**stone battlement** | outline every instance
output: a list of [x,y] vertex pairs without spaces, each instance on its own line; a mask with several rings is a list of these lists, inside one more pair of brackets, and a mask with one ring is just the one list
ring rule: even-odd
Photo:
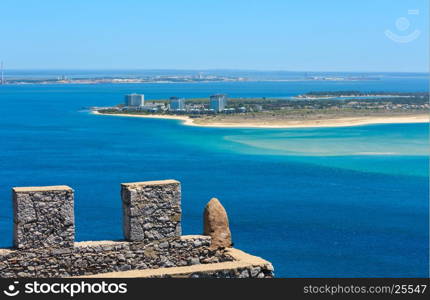
[[204,230],[207,235],[181,236],[181,191],[180,182],[173,180],[121,183],[121,195],[123,211],[123,223],[124,241],[97,241],[75,242],[74,201],[74,190],[67,186],[27,187],[12,188],[13,196],[14,220],[13,249],[0,249],[0,278],[37,277],[66,277],[77,276],[138,277],[273,277],[273,268],[269,262],[250,256],[230,247],[231,243],[227,216],[223,207],[216,199],[211,200],[205,211]]

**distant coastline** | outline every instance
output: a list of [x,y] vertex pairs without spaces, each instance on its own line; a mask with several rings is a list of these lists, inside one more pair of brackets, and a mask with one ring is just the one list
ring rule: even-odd
[[163,79],[158,80],[152,79],[148,80],[144,79],[116,78],[108,79],[99,78],[101,79],[81,79],[59,80],[34,80],[10,79],[1,84],[0,85],[53,85],[57,84],[68,85],[68,84],[79,85],[114,84],[163,84],[186,83],[191,83],[195,84],[202,83],[238,82],[308,82],[315,81],[320,82],[341,81],[345,82],[368,81],[374,81],[380,79],[370,78],[311,78],[281,79],[260,79],[238,78],[224,78],[204,79],[200,80],[183,78],[174,80],[170,79],[162,80]]
[[208,120],[201,120],[198,118],[191,118],[187,116],[153,114],[149,115],[145,115],[129,114],[125,113],[117,114],[101,113],[97,111],[91,111],[92,114],[109,116],[130,117],[143,118],[181,120],[183,125],[191,126],[229,128],[295,128],[330,127],[345,127],[365,125],[378,124],[414,123],[426,123],[430,122],[430,118],[429,114],[417,114],[394,116],[371,116],[347,117],[320,119],[298,120],[274,120],[273,122],[267,121],[261,122],[257,120],[252,122],[248,121],[242,122],[219,122],[221,121],[212,122]]
[[[320,82],[341,81],[345,82],[368,81],[378,81],[390,74],[388,73],[336,72],[303,72],[281,71],[223,70],[216,69],[200,70],[170,70],[166,69],[158,70],[152,70],[41,70],[6,70],[3,72],[4,76],[4,80],[0,81],[0,85],[23,85],[34,84],[38,85],[65,84],[83,85],[90,84],[132,84],[155,83],[202,83],[225,82],[309,82],[313,81]],[[405,73],[406,77],[412,74]],[[397,72],[392,75],[398,76]]]

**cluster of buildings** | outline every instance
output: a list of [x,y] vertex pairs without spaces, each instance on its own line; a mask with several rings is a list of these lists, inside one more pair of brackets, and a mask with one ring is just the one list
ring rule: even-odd
[[145,103],[144,94],[130,94],[125,96],[124,110],[135,110],[151,112],[163,112],[207,114],[226,113],[245,112],[246,108],[227,108],[228,97],[224,94],[217,94],[210,96],[209,107],[201,104],[186,104],[184,98],[176,97],[170,97],[168,104],[152,102],[153,103]]
[[339,108],[345,108],[362,109],[397,110],[426,110],[430,108],[430,103],[392,103],[388,101],[386,102],[374,102],[376,103],[368,102],[352,101],[345,104],[339,105]]

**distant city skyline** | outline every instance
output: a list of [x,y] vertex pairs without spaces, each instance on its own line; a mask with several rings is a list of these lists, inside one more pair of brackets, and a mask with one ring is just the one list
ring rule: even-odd
[[320,1],[316,0],[296,1],[269,0],[264,2],[239,0],[235,1],[218,0],[199,3],[190,0],[178,1],[148,1],[126,0],[122,1],[102,0],[87,1],[79,0],[71,2],[48,0],[43,1],[3,0],[0,24],[0,61],[4,62],[5,76],[8,70],[227,70],[262,71],[329,72],[429,72],[429,2],[420,0],[391,1],[387,0],[373,1],[369,0],[355,1]]
[[27,73],[48,72],[65,72],[65,74],[77,74],[77,72],[96,72],[99,74],[104,71],[109,72],[117,72],[121,74],[128,71],[141,73],[150,72],[161,72],[160,75],[165,71],[171,73],[171,75],[175,74],[175,71],[180,72],[193,72],[197,74],[202,73],[207,74],[227,72],[241,72],[272,73],[278,72],[281,73],[292,73],[303,74],[307,73],[312,74],[328,74],[332,73],[343,74],[381,74],[385,73],[390,74],[396,74],[394,73],[405,74],[412,73],[423,74],[430,73],[430,69],[414,71],[386,71],[370,70],[372,71],[352,70],[339,71],[333,70],[298,70],[276,69],[228,68],[206,68],[202,69],[182,68],[150,68],[146,69],[140,68],[65,68],[7,68],[6,65],[4,71],[10,73],[4,76],[10,75]]

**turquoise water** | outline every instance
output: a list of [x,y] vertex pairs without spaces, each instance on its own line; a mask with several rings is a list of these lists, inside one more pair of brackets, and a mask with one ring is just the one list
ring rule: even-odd
[[170,96],[202,97],[218,91],[241,97],[282,96],[286,97],[315,90],[410,91],[425,91],[428,81],[402,78],[369,82],[302,82],[269,82],[186,84],[0,86],[0,202],[3,208],[0,214],[0,246],[12,245],[12,225],[11,186],[68,184],[75,189],[77,240],[122,239],[119,183],[170,178],[181,180],[183,184],[183,234],[197,234],[202,232],[202,211],[207,201],[214,196],[220,199],[229,213],[235,246],[272,261],[279,277],[377,277],[428,276],[428,163],[428,124],[397,124],[331,128],[284,129],[206,128],[184,126],[178,121],[90,115],[83,107],[111,105],[122,101],[123,93],[142,92],[149,98],[164,98]]

